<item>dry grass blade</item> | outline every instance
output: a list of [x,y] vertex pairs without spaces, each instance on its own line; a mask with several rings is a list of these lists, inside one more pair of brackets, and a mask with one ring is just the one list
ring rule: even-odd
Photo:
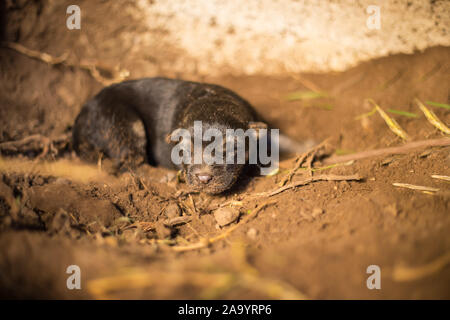
[[355,117],[355,120],[358,120],[364,118],[369,117],[373,115],[377,112],[377,109],[375,108],[373,108],[370,112],[359,115]]
[[433,111],[429,110],[419,99],[415,98],[414,100],[419,107],[425,115],[428,121],[435,127],[446,134],[450,134],[450,129],[435,115]]
[[110,183],[116,179],[104,172],[99,172],[97,166],[86,164],[81,164],[66,160],[60,160],[49,162],[38,162],[27,160],[23,160],[4,158],[0,157],[0,172],[13,172],[23,174],[38,174],[44,176],[49,176],[60,177],[84,183],[96,181],[100,181],[103,183]]
[[394,281],[402,282],[418,280],[431,275],[443,269],[446,265],[450,264],[450,251],[435,260],[427,264],[418,267],[396,266],[392,273],[392,277]]
[[394,186],[399,187],[406,188],[414,190],[422,191],[427,192],[435,192],[440,191],[438,190],[440,189],[431,187],[415,185],[404,183],[393,183]]
[[115,298],[118,293],[125,291],[136,290],[138,293],[145,289],[157,288],[163,286],[167,289],[175,291],[182,287],[189,286],[197,292],[198,298],[203,299],[216,299],[220,298],[222,294],[235,288],[240,288],[249,289],[266,295],[272,299],[289,299],[302,300],[307,299],[306,295],[287,283],[280,280],[269,279],[263,276],[247,262],[246,257],[245,247],[239,246],[240,250],[236,251],[236,246],[232,244],[232,257],[236,265],[237,271],[225,271],[221,272],[201,271],[154,271],[150,272],[140,268],[124,269],[111,276],[94,279],[88,281],[87,286],[88,292],[96,299],[110,299]]
[[111,299],[117,293],[126,290],[135,290],[161,286],[174,288],[179,286],[190,285],[201,288],[208,287],[224,286],[233,280],[233,274],[229,273],[215,273],[184,271],[182,275],[175,272],[151,272],[139,269],[135,270],[128,269],[112,276],[100,278],[88,281],[87,286],[88,292],[96,299]]
[[219,207],[223,207],[228,206],[232,207],[233,206],[243,206],[243,202],[238,200],[231,200],[229,201],[228,201],[219,205]]
[[450,176],[440,175],[433,175],[430,177],[437,179],[448,181],[450,181]]
[[393,132],[398,136],[404,140],[408,140],[409,138],[405,131],[403,130],[397,122],[386,113],[375,103],[373,99],[368,99],[368,101],[374,105],[377,111],[381,116],[384,120],[392,132]]
[[110,299],[117,298],[121,292],[126,291],[134,290],[138,293],[145,289],[149,289],[163,287],[169,290],[176,291],[184,287],[188,286],[197,292],[197,298],[202,299],[215,299],[220,298],[220,294],[236,287],[263,293],[273,299],[306,299],[306,296],[293,287],[283,282],[269,279],[244,272],[210,272],[194,271],[172,272],[150,271],[142,269],[125,269],[112,276],[105,277],[89,280],[87,284],[87,291],[96,299]]

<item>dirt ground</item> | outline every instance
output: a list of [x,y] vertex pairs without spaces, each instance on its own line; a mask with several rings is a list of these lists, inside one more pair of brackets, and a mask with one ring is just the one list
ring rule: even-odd
[[[109,174],[107,161],[100,165],[82,163],[72,152],[68,137],[73,122],[83,103],[103,86],[88,72],[79,68],[48,64],[3,46],[0,51],[0,143],[41,135],[54,142],[46,154],[39,158],[46,140],[37,138],[16,148],[3,148],[0,160],[0,297],[5,298],[62,298],[255,299],[266,298],[299,299],[450,299],[450,193],[448,180],[434,179],[431,175],[449,175],[450,147],[417,148],[405,154],[373,157],[318,171],[312,174],[360,175],[360,181],[320,181],[284,191],[271,197],[252,197],[256,193],[274,190],[295,165],[296,156],[284,157],[279,173],[271,176],[255,176],[248,171],[230,192],[217,196],[184,193],[186,186],[173,171],[147,166],[119,175]],[[319,142],[328,138],[327,153],[346,154],[405,144],[388,127],[379,115],[354,119],[359,115],[370,112],[372,108],[364,99],[371,98],[385,110],[394,109],[416,113],[418,118],[390,114],[409,135],[411,141],[443,138],[443,134],[433,127],[414,102],[414,98],[449,104],[450,48],[436,47],[411,55],[391,56],[367,62],[343,73],[288,75],[284,77],[230,76],[211,78],[194,74],[180,74],[158,69],[158,61],[181,53],[174,48],[146,48],[129,56],[121,36],[125,32],[140,32],[138,23],[114,6],[98,5],[86,14],[84,21],[93,27],[71,33],[57,24],[65,24],[65,17],[54,13],[65,8],[65,2],[47,9],[45,1],[17,1],[7,7],[4,40],[21,43],[28,48],[58,56],[69,50],[71,62],[97,58],[94,62],[114,66],[120,61],[121,67],[131,71],[131,78],[157,75],[217,83],[234,90],[249,101],[276,128],[299,141],[311,138]],[[312,85],[327,93],[326,97],[288,102],[285,95],[298,90],[310,90]],[[214,216],[215,210],[224,203],[230,212],[239,213],[239,220],[219,229]],[[77,264],[81,270],[81,290],[68,290],[66,267]],[[366,285],[369,265],[378,265],[381,270],[381,290],[369,290]],[[396,187],[392,183],[402,183],[439,188],[436,193]],[[445,124],[450,125],[449,109],[428,106]],[[291,179],[298,182],[308,176],[309,171],[301,169]],[[114,15],[127,23],[115,24],[108,14]],[[315,168],[324,167],[324,159],[312,163]]]

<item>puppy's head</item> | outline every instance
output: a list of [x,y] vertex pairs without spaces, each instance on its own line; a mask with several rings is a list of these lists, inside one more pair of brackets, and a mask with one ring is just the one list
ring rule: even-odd
[[[185,157],[181,166],[180,166],[185,173],[186,181],[192,190],[199,191],[211,194],[219,194],[231,188],[238,179],[244,167],[248,160],[249,150],[246,146],[245,140],[242,146],[238,148],[238,139],[229,133],[228,129],[236,129],[219,123],[207,123],[201,125],[202,132],[201,136],[196,136],[195,132],[199,133],[198,126],[196,131],[194,126],[184,129],[184,134],[181,140],[178,133],[174,139],[172,134],[167,137],[167,142],[174,144],[178,144],[177,148],[183,152]],[[257,127],[253,124],[247,124],[242,131],[250,128],[254,129]]]

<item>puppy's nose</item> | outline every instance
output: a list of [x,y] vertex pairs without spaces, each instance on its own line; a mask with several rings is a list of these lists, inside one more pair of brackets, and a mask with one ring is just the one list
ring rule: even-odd
[[206,184],[212,179],[212,176],[208,174],[198,174],[196,175],[198,179],[201,183]]

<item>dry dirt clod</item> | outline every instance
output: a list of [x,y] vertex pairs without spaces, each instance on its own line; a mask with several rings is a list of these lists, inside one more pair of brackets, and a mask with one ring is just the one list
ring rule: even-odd
[[234,222],[238,219],[240,214],[239,210],[235,208],[224,207],[217,209],[214,213],[214,217],[219,226],[222,227],[230,224]]
[[258,230],[254,229],[256,228],[251,228],[247,231],[247,235],[250,239],[255,240],[257,235],[258,235]]
[[321,208],[317,207],[313,209],[312,214],[312,218],[316,218],[324,213],[324,210]]
[[164,222],[158,221],[155,225],[156,232],[158,239],[165,239],[170,237],[172,233],[172,230],[163,223]]
[[164,211],[164,215],[169,219],[173,219],[177,217],[181,216],[181,210],[177,204],[176,203],[172,203],[167,206]]

